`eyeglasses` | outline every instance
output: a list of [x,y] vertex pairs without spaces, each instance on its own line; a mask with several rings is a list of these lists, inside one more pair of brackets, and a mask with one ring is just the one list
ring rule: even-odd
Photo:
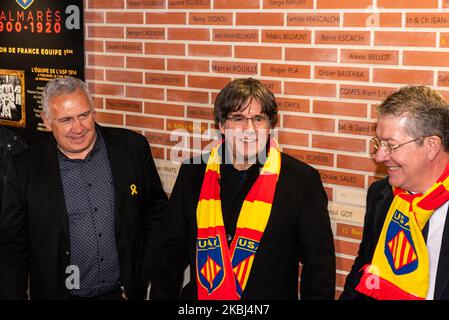
[[393,145],[394,144],[389,144],[388,142],[377,137],[373,137],[371,140],[376,151],[380,148],[383,148],[384,150],[387,154],[391,154],[393,151],[402,146],[410,143],[416,141],[424,139],[426,137],[422,137],[418,138],[399,144]]
[[262,115],[256,115],[253,117],[247,117],[241,114],[237,114],[239,115],[234,115],[227,117],[227,119],[236,125],[241,126],[246,125],[250,119],[254,127],[259,127],[263,126],[267,123],[268,119],[266,116]]

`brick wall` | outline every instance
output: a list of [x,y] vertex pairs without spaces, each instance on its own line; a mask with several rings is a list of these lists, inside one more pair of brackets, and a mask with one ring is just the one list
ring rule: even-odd
[[[369,140],[375,129],[375,105],[398,87],[408,84],[423,84],[437,88],[444,96],[449,97],[449,31],[449,0],[85,0],[86,79],[94,94],[99,123],[128,127],[145,135],[151,144],[165,188],[169,192],[177,173],[177,165],[169,161],[175,156],[181,158],[198,154],[210,139],[201,135],[213,127],[212,105],[218,91],[233,78],[252,76],[261,80],[277,95],[280,112],[278,136],[283,151],[310,164],[319,170],[330,201],[329,207],[337,252],[337,296],[341,290],[361,239],[366,190],[371,183],[386,173],[369,156]],[[172,139],[174,129],[182,132]]]

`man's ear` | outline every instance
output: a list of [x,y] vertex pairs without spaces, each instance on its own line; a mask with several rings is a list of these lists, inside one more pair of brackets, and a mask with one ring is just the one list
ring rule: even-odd
[[442,146],[442,142],[440,137],[436,136],[429,136],[431,137],[426,137],[424,142],[427,146],[428,152],[428,158],[431,160],[433,160],[437,155],[439,153]]
[[42,111],[40,115],[42,119],[47,130],[51,132],[52,131],[51,124],[50,125],[51,120],[49,119],[48,115],[47,115]]

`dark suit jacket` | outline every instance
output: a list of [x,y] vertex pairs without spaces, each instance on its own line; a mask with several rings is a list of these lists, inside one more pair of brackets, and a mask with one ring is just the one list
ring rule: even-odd
[[[334,299],[335,275],[335,257],[332,232],[327,207],[327,198],[317,171],[311,167],[287,155],[282,154],[281,169],[270,217],[260,243],[242,299],[298,299],[298,289],[299,261],[303,264],[300,289],[302,299]],[[182,298],[197,299],[196,266],[196,241],[197,233],[196,210],[206,166],[204,162],[201,164],[182,164],[164,218],[161,236],[160,254],[152,282],[150,295],[150,299],[179,299],[184,268],[190,263],[190,283],[183,289]]]
[[[0,218],[0,299],[25,299],[29,276],[30,299],[63,299],[69,297],[64,280],[70,275],[65,273],[66,268],[70,263],[70,244],[68,232],[68,220],[58,162],[56,141],[50,137],[15,157],[8,170],[3,198],[3,206]],[[101,132],[105,141],[110,161],[115,191],[115,232],[121,272],[121,279],[129,299],[142,298],[151,275],[155,242],[153,238],[167,200],[150,151],[148,143],[144,137],[129,130],[97,126]],[[137,186],[138,195],[131,195],[130,188],[131,183]]]
[[[381,233],[386,215],[393,200],[393,195],[392,188],[389,184],[387,178],[372,184],[368,190],[366,212],[363,231],[363,236],[356,259],[347,277],[343,292],[339,298],[343,300],[362,299],[371,299],[366,296],[356,291],[355,288],[358,284],[363,273],[362,268],[365,264],[371,263],[375,248]],[[448,284],[449,278],[449,219],[447,218],[445,223],[437,273],[434,297],[435,300],[444,300],[449,299],[449,288]]]

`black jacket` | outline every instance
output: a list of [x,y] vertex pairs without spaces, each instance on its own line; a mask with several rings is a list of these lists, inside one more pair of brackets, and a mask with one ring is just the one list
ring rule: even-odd
[[[51,137],[28,149],[15,157],[7,173],[0,223],[0,299],[25,299],[29,276],[30,299],[63,299],[69,296],[64,282],[68,275],[65,271],[70,262],[70,245],[68,231],[68,220],[58,162],[56,141]],[[155,247],[154,235],[159,223],[162,211],[166,205],[167,199],[162,187],[147,141],[144,137],[131,131],[117,128],[98,127],[104,139],[110,161],[115,191],[115,229],[122,284],[129,299],[142,298],[151,275]],[[137,186],[138,194],[132,194],[130,188],[133,183]]]
[[[281,168],[269,221],[262,237],[242,299],[298,299],[299,262],[303,263],[300,289],[301,299],[334,299],[335,281],[335,256],[332,232],[327,207],[327,198],[317,170],[283,153],[281,159]],[[197,233],[196,210],[206,166],[204,162],[200,164],[182,164],[167,208],[161,230],[161,242],[158,261],[153,278],[150,295],[151,299],[179,299],[184,269],[190,264],[190,282],[182,291],[182,298],[197,299],[196,269],[196,239]]]
[[[375,248],[381,233],[386,215],[393,200],[393,195],[392,188],[389,184],[387,178],[372,184],[368,190],[366,212],[363,231],[363,236],[356,259],[346,279],[344,290],[340,297],[342,300],[365,299],[372,299],[354,290],[358,284],[363,273],[362,268],[365,264],[371,263]],[[449,299],[449,219],[446,218],[439,260],[435,287],[434,300],[445,300]]]
[[3,186],[4,180],[8,165],[12,158],[12,156],[22,151],[26,148],[26,144],[23,139],[11,131],[1,126],[0,127],[0,209],[1,207],[1,195],[3,190]]

